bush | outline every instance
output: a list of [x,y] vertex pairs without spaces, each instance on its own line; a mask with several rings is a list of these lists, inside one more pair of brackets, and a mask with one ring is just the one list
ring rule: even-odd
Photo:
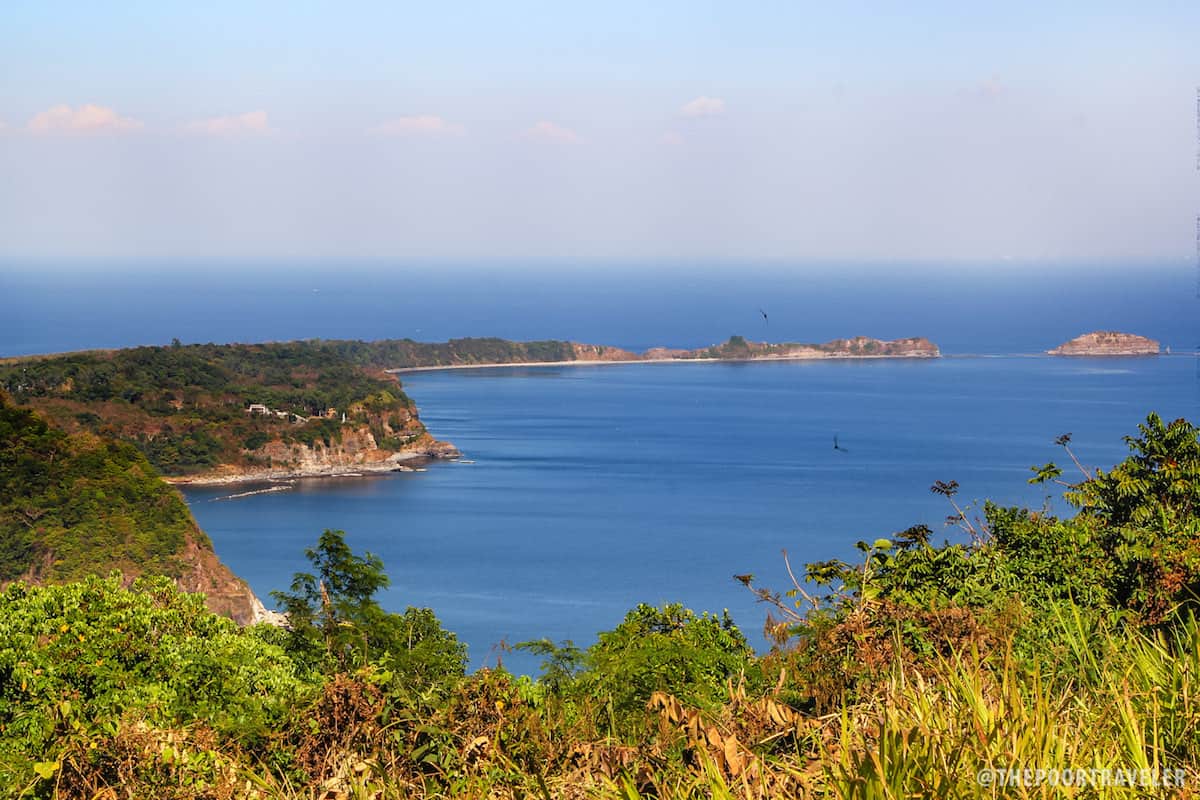
[[118,575],[59,586],[33,587],[17,582],[0,596],[0,772],[20,784],[31,781],[33,762],[54,761],[56,748],[66,744],[65,730],[77,737],[116,737],[123,724],[144,724],[161,728],[199,724],[248,747],[257,743],[275,727],[304,690],[291,660],[283,651],[205,609],[203,596],[179,592],[168,578],[143,579],[124,589]]
[[727,683],[754,669],[753,650],[726,610],[720,617],[706,613],[699,615],[679,604],[656,607],[640,603],[614,630],[600,633],[598,642],[586,651],[583,661],[585,667],[578,678],[578,687],[587,694],[609,700],[615,712],[622,714],[642,711],[653,692],[662,691],[699,706],[707,706],[725,699]]

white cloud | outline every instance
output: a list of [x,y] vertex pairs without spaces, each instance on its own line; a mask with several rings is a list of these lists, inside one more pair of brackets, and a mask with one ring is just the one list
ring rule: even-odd
[[669,146],[678,146],[684,144],[684,138],[679,133],[672,131],[668,131],[661,136],[660,141],[661,144]]
[[387,136],[396,135],[403,136],[412,135],[435,136],[460,136],[465,134],[465,127],[460,124],[450,122],[439,116],[433,115],[414,115],[399,117],[368,129],[368,133]]
[[184,130],[193,133],[218,136],[245,134],[268,134],[276,131],[270,127],[267,113],[261,110],[257,110],[241,114],[215,117],[196,121],[184,126]]
[[544,120],[538,122],[524,133],[529,138],[574,144],[581,141],[579,135],[569,128]]
[[723,115],[726,109],[724,99],[700,96],[685,104],[680,110],[683,115],[689,117],[702,117]]
[[69,105],[61,104],[37,114],[28,122],[28,130],[34,133],[115,133],[135,131],[144,127],[140,120],[119,116],[114,109],[86,103],[73,110]]

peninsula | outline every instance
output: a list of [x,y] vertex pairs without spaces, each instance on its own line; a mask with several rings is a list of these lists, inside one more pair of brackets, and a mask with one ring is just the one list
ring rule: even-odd
[[1047,351],[1048,355],[1063,356],[1126,356],[1157,355],[1160,351],[1160,345],[1158,341],[1137,335],[1111,331],[1096,331],[1079,336],[1057,347]]
[[941,355],[937,346],[923,337],[883,341],[862,336],[818,344],[753,342],[735,335],[722,344],[696,349],[653,348],[641,354],[615,347],[554,340],[518,342],[492,338],[455,339],[442,343],[420,343],[407,338],[375,341],[325,340],[256,344],[184,344],[6,359],[0,361],[0,387],[19,405],[31,407],[67,433],[101,436],[133,445],[169,482],[181,484],[224,484],[411,470],[432,459],[455,458],[460,453],[450,444],[436,440],[421,422],[416,406],[403,391],[396,372],[495,366],[820,359],[935,358]]
[[819,343],[771,343],[750,341],[741,336],[733,336],[724,343],[696,349],[654,347],[640,353],[611,346],[565,342],[502,343],[508,346],[493,354],[501,357],[477,359],[459,352],[463,346],[476,346],[482,342],[499,342],[503,340],[453,340],[445,345],[419,345],[419,349],[400,348],[392,356],[398,365],[387,369],[390,373],[497,366],[587,365],[710,361],[803,360],[861,358],[940,358],[939,347],[927,339],[917,337],[885,341],[862,336]]

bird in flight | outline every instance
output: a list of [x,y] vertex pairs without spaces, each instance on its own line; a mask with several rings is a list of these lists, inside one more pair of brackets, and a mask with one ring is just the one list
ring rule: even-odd
[[848,450],[845,448],[840,446],[838,437],[835,433],[834,438],[833,450],[848,454]]
[[764,310],[760,308],[759,310],[761,315],[763,316],[764,320],[768,325],[769,323],[769,319],[767,314]]

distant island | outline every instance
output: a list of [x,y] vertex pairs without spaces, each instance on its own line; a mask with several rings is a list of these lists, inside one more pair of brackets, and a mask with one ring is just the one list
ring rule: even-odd
[[923,337],[888,341],[859,337],[817,344],[753,342],[737,335],[722,344],[693,350],[656,347],[641,354],[619,348],[554,340],[515,342],[494,338],[467,338],[427,344],[408,339],[372,341],[326,340],[255,344],[183,344],[0,359],[0,386],[16,404],[33,408],[68,434],[91,434],[131,444],[171,483],[219,484],[411,470],[432,459],[458,457],[456,448],[431,436],[394,373],[410,370],[554,364],[861,358],[937,358],[941,351]]
[[1139,335],[1110,331],[1096,331],[1079,336],[1057,347],[1047,351],[1048,355],[1061,356],[1118,356],[1157,355],[1160,351],[1160,342]]

